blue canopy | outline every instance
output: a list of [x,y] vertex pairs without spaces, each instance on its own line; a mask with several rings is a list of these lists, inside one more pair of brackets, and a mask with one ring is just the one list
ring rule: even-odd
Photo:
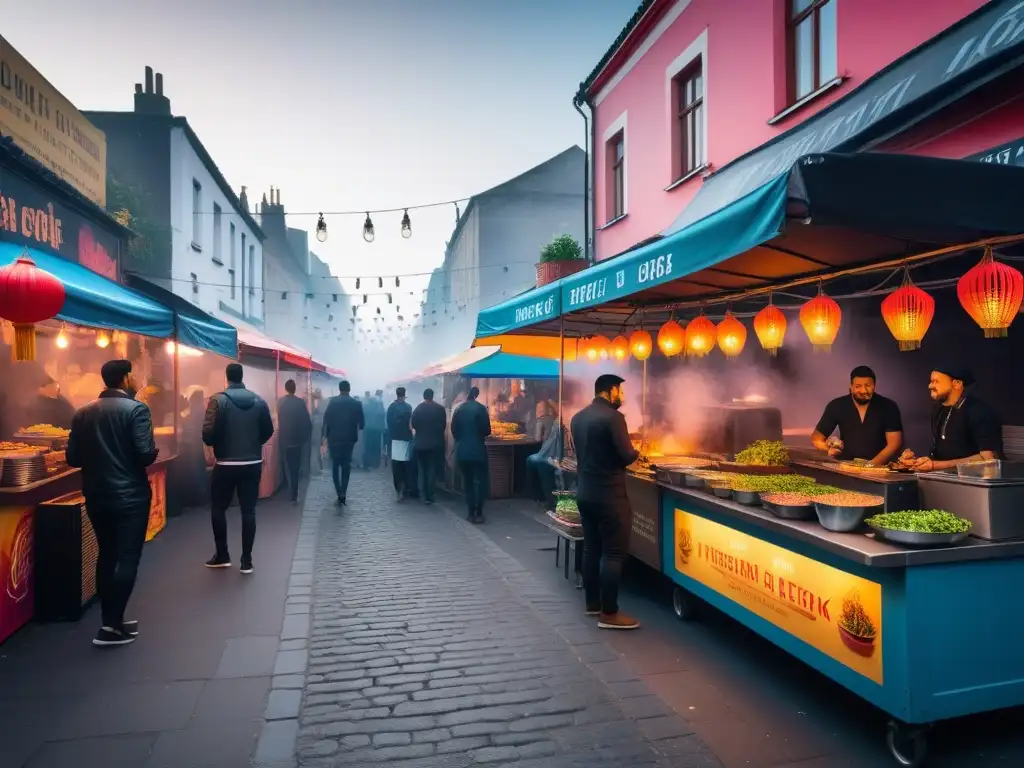
[[163,338],[171,337],[174,332],[174,316],[171,310],[150,298],[79,265],[55,255],[11,243],[0,243],[0,267],[8,265],[26,252],[38,267],[57,277],[63,283],[66,294],[65,305],[56,318],[79,325],[137,333],[145,336]]
[[478,314],[476,338],[481,338],[499,335],[514,330],[557,318],[561,311],[559,286],[561,280],[550,284],[530,290],[494,306],[481,310]]
[[559,361],[550,359],[499,352],[465,367],[457,372],[461,375],[474,378],[546,379],[557,379],[559,375]]
[[176,337],[179,342],[193,348],[209,351],[232,359],[237,357],[238,344],[237,331],[235,327],[208,314],[185,299],[136,275],[130,273],[126,275],[128,285],[173,310]]

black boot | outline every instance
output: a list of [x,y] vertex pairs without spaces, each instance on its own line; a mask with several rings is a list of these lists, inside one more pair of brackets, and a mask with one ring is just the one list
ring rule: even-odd
[[483,505],[478,505],[475,511],[475,518],[474,523],[481,524],[485,522],[485,519],[483,513]]

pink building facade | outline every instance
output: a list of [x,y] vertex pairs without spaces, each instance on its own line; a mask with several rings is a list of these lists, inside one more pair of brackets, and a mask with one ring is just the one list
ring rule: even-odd
[[[591,109],[594,254],[599,261],[621,253],[669,228],[703,186],[729,163],[798,127],[834,103],[856,93],[866,81],[976,12],[992,16],[980,33],[958,40],[938,65],[952,71],[974,56],[1019,42],[1024,35],[1024,3],[1011,0],[933,0],[923,3],[895,0],[647,0],[582,87],[576,99]],[[1010,68],[882,140],[855,148],[1012,163],[1024,131],[1024,77],[1019,69]],[[888,109],[905,94],[892,87],[872,109]],[[902,88],[915,87],[912,75]]]

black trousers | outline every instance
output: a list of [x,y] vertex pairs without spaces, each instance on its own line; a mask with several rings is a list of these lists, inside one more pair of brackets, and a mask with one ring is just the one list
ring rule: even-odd
[[251,559],[256,529],[256,518],[255,513],[262,470],[262,463],[242,465],[226,465],[218,464],[214,467],[211,479],[211,519],[217,555],[226,559],[229,557],[226,512],[236,494],[241,511],[242,533],[242,558],[244,562]]
[[405,496],[407,496],[415,492],[416,484],[416,477],[415,473],[416,465],[415,461],[396,461],[392,460],[391,464],[394,488]]
[[149,501],[125,508],[108,507],[87,502],[86,511],[96,536],[99,551],[96,572],[96,589],[100,601],[103,626],[115,629],[120,628],[124,621],[124,613],[134,588],[148,525],[149,511]]
[[383,431],[374,429],[364,429],[363,434],[363,466],[367,469],[374,469],[380,467],[381,457]]
[[330,445],[329,452],[332,464],[332,478],[338,499],[345,500],[350,479],[354,444]]
[[295,447],[288,447],[283,449],[284,454],[286,474],[292,501],[298,500],[299,486],[300,472],[302,461],[302,456],[305,446],[297,446]]
[[460,460],[459,465],[462,475],[466,502],[470,515],[481,513],[484,504],[489,494],[489,466],[487,461],[464,461]]
[[536,477],[541,498],[547,509],[554,510],[556,503],[553,493],[556,483],[556,468],[545,459],[536,454],[532,454],[526,458],[526,466]]
[[415,453],[416,463],[418,467],[418,475],[420,483],[420,489],[423,500],[433,502],[435,495],[439,462],[443,462],[443,449],[416,449]]
[[606,614],[618,613],[618,596],[624,561],[628,553],[630,533],[628,499],[611,498],[606,501],[597,502],[578,500],[584,537],[583,576],[586,603],[587,609],[599,609]]

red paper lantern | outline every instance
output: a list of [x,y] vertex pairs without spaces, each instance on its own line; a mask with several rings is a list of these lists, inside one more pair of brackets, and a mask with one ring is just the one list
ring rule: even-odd
[[610,351],[610,357],[617,362],[625,362],[630,357],[630,346],[629,341],[625,336],[619,335],[611,342]]
[[840,328],[842,312],[837,302],[825,295],[819,287],[819,294],[801,307],[799,315],[801,323],[816,352],[829,352]]
[[702,313],[687,325],[685,335],[686,355],[696,357],[703,357],[710,353],[716,344],[717,332],[715,324]]
[[778,349],[782,347],[787,328],[787,321],[785,315],[769,299],[769,304],[757,313],[753,322],[755,332],[762,347],[773,357],[777,355]]
[[643,330],[637,330],[632,333],[629,341],[630,345],[630,349],[635,359],[641,361],[645,361],[650,357],[653,346],[651,335],[647,332]]
[[1024,297],[1024,277],[1020,271],[994,260],[992,249],[988,246],[980,263],[967,272],[957,283],[957,294],[962,306],[972,318],[983,329],[985,338],[1007,337],[1009,326],[1019,311]]
[[685,332],[682,326],[673,317],[663,324],[659,330],[657,336],[657,345],[661,352],[667,357],[674,357],[684,350]]
[[34,324],[53,318],[63,307],[65,300],[65,290],[62,282],[49,273],[37,267],[26,252],[11,264],[0,269],[0,316],[14,324],[15,334],[14,356],[17,361],[35,360],[35,333]]
[[727,311],[726,315],[717,327],[717,343],[727,358],[735,358],[742,352],[747,336],[747,329],[731,312]]
[[888,328],[897,341],[901,351],[909,351],[919,349],[924,336],[927,332],[934,316],[935,301],[928,293],[914,285],[910,279],[909,273],[905,273],[903,284],[884,299],[881,305],[881,313]]

